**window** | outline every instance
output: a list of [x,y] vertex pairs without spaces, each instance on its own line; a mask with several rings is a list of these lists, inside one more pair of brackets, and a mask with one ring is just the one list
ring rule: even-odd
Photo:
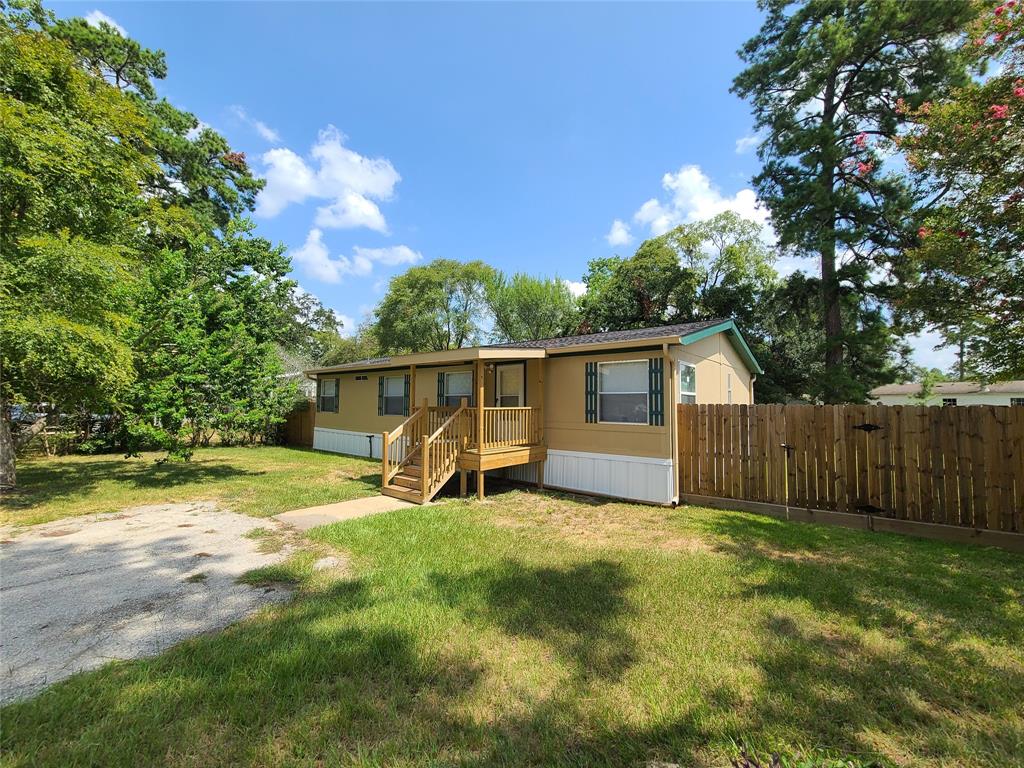
[[732,405],[733,401],[732,378],[732,375],[730,372],[727,376],[727,403]]
[[384,415],[404,415],[405,380],[403,375],[393,377],[385,377],[384,386],[384,394],[383,411]]
[[318,411],[323,412],[338,412],[338,378],[330,378],[328,379],[319,379]]
[[444,405],[453,406],[459,406],[462,398],[466,398],[471,406],[473,402],[473,371],[447,372],[444,377]]
[[957,398],[942,398],[942,406],[957,406]]
[[1024,397],[1011,397],[1009,405],[1013,406],[1024,406]]
[[679,402],[683,404],[696,404],[696,371],[695,366],[684,363],[679,363],[679,387],[680,397]]
[[599,421],[613,423],[630,423],[647,424],[649,403],[648,374],[648,360],[640,360],[626,362],[598,363],[598,387]]

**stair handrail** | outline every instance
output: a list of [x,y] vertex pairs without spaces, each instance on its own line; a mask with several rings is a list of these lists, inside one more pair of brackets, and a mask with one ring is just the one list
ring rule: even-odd
[[[461,424],[463,416],[470,411],[465,398],[459,408],[440,426],[433,433],[424,436],[422,448],[423,479],[421,483],[421,493],[424,501],[433,495],[438,484],[446,480],[454,470],[463,447]],[[438,442],[444,433],[451,433],[451,441]],[[431,458],[431,447],[438,450],[439,456]]]
[[[408,418],[392,431],[382,433],[382,485],[388,484],[393,477],[398,474],[403,466],[408,463],[419,444],[416,441],[419,436],[416,430],[412,430],[412,426],[427,415],[427,402],[424,398],[423,404],[410,414]],[[401,460],[396,462],[392,466],[390,454],[390,447],[408,431],[412,440]]]

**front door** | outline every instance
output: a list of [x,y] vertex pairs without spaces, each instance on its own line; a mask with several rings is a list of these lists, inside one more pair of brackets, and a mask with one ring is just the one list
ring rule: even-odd
[[496,364],[496,385],[495,389],[496,397],[496,405],[502,407],[517,407],[525,405],[525,363]]

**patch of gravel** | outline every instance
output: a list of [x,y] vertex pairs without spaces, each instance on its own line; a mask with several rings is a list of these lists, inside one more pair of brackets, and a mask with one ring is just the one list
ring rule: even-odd
[[0,528],[0,704],[35,695],[44,688],[79,671],[96,668],[112,660],[151,656],[189,637],[225,627],[265,605],[289,599],[290,591],[283,586],[255,587],[236,582],[248,570],[281,562],[293,551],[287,544],[275,552],[260,551],[260,541],[245,537],[255,528],[284,529],[279,523],[219,510],[213,502],[141,506],[115,513],[60,520],[26,529]]

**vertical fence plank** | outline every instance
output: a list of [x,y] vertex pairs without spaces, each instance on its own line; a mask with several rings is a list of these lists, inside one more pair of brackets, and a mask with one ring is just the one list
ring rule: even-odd
[[895,516],[902,518],[906,515],[905,491],[906,471],[904,441],[903,406],[894,406],[890,409],[889,418],[889,424],[892,458],[892,477],[893,491],[892,502]]
[[947,524],[958,525],[962,524],[960,499],[958,489],[958,473],[956,452],[957,444],[957,430],[956,415],[953,408],[939,408],[937,416],[939,425],[939,447],[935,461],[940,462],[942,467],[943,496],[945,507],[945,520]]
[[954,409],[957,423],[957,435],[958,491],[960,499],[961,525],[976,526],[975,512],[973,503],[970,440],[970,422],[967,408],[958,407]]

